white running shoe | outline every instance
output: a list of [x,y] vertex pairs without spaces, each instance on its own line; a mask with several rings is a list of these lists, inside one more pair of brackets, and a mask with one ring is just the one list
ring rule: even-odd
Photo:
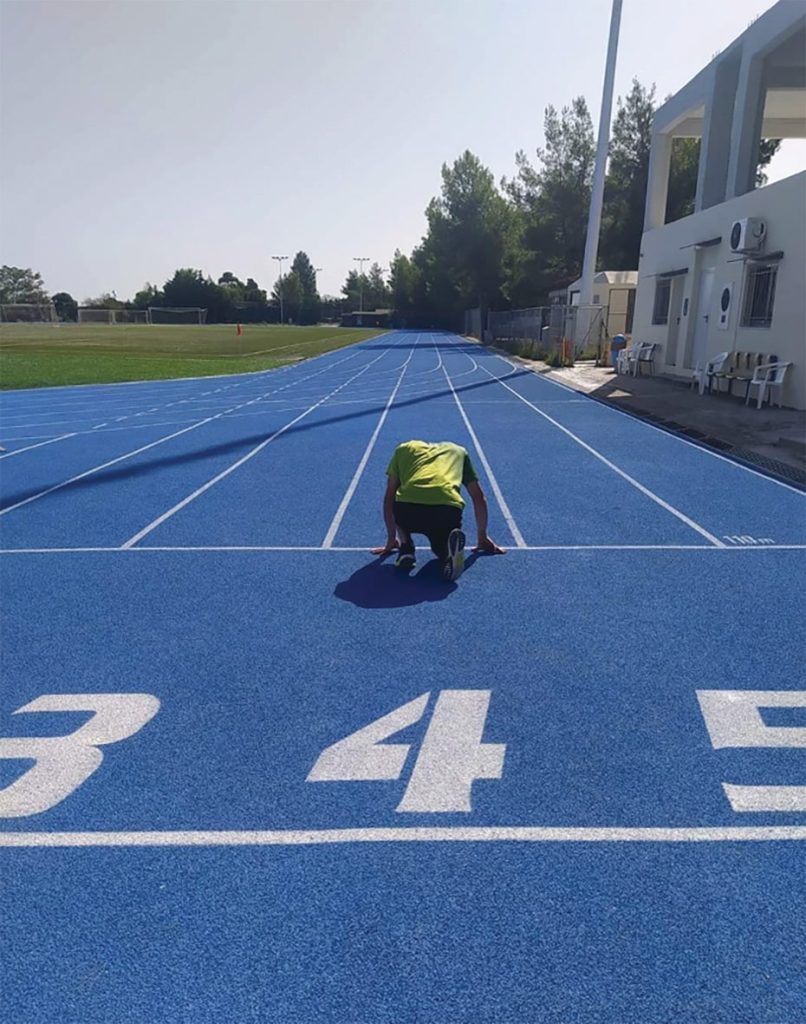
[[460,529],[453,529],[449,535],[448,540],[448,555],[443,568],[443,576],[446,581],[456,581],[462,573],[464,566],[464,549],[466,540],[464,532]]

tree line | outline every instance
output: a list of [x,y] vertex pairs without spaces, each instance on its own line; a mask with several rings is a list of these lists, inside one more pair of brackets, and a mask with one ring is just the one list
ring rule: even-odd
[[[293,259],[290,271],[277,278],[269,295],[251,276],[243,281],[230,271],[226,271],[215,281],[198,268],[179,268],[161,287],[148,282],[129,300],[119,299],[114,291],[84,298],[79,305],[86,308],[115,310],[190,307],[207,309],[207,322],[279,322],[282,309],[285,320],[297,324],[314,324],[323,319],[332,320],[354,310],[389,308],[391,293],[380,264],[374,262],[367,273],[349,272],[340,296],[320,295],[317,287],[316,270],[306,252],[300,250]],[[66,291],[49,295],[40,274],[30,269],[4,266],[0,268],[0,304],[41,304],[52,302],[61,321],[77,321],[79,302]]]
[[[286,320],[304,325],[357,310],[391,309],[398,325],[457,328],[466,308],[503,309],[547,305],[550,290],[567,286],[581,274],[596,148],[592,120],[585,99],[581,95],[559,111],[550,104],[544,111],[544,144],[532,158],[524,151],[516,152],[514,174],[499,181],[469,149],[442,170],[441,191],[426,207],[427,232],[409,256],[396,249],[387,273],[375,262],[366,274],[351,269],[338,296],[319,296],[315,269],[306,252],[298,251],[288,272],[277,279],[269,296],[251,276],[244,282],[227,270],[215,281],[198,269],[180,268],[160,287],[147,283],[130,302],[119,301],[113,293],[84,300],[83,305],[100,308],[197,307],[208,309],[207,322],[279,321],[281,307]],[[611,135],[598,259],[599,269],[628,270],[638,268],[656,91],[634,79],[629,94],[618,100]],[[699,162],[700,139],[676,138],[672,148],[666,220],[673,221],[693,213]],[[46,295],[40,276],[6,266],[0,270],[0,302],[44,301],[5,295]],[[764,169],[780,145],[780,140],[761,140],[756,184],[765,183]],[[52,298],[61,319],[75,319],[76,301],[63,291]]]
[[[548,304],[550,290],[566,287],[581,275],[596,149],[592,121],[584,96],[559,110],[549,104],[544,113],[544,146],[537,149],[534,161],[522,150],[515,155],[515,173],[497,184],[492,173],[470,150],[442,169],[441,193],[427,205],[427,233],[409,257],[397,250],[391,263],[392,306],[412,326],[425,323],[455,328],[467,308],[496,309],[521,308]],[[639,262],[656,92],[634,79],[629,93],[618,101],[611,134],[597,269],[637,270]],[[700,139],[676,138],[673,142],[666,214],[667,223],[693,213],[699,163]],[[780,140],[761,140],[756,184],[765,184],[764,169],[780,145]]]

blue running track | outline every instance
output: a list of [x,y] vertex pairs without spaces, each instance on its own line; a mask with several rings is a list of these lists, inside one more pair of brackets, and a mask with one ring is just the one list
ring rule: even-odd
[[[279,371],[228,377],[11,392],[0,396],[3,654],[0,707],[0,1020],[5,1024],[237,1024],[344,1022],[400,1024],[744,1024],[806,1023],[806,497],[794,489],[565,389],[457,336],[399,331]],[[409,576],[367,552],[385,539],[380,510],[386,464],[396,443],[409,438],[452,439],[469,448],[489,499],[491,536],[509,549],[505,557],[472,557],[459,583],[445,584],[425,547]]]

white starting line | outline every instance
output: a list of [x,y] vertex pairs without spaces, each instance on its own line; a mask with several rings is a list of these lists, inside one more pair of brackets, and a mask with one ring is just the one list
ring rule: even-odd
[[0,848],[129,847],[270,846],[302,846],[359,843],[517,842],[534,843],[680,843],[806,841],[806,826],[789,826],[635,827],[550,827],[528,826],[385,827],[293,830],[178,831],[0,832]]
[[[260,553],[285,552],[298,553],[317,552],[329,554],[338,553],[362,553],[369,554],[372,542],[364,546],[283,545],[158,546],[114,547],[106,546],[23,548],[0,549],[0,555],[80,554],[121,553],[125,554],[154,553],[230,553],[247,552]],[[526,545],[507,548],[507,552],[543,552],[566,551],[572,552],[629,551],[651,552],[676,551],[716,552],[723,554],[735,551],[791,551],[806,550],[806,544],[781,544],[727,545],[723,547],[702,544],[684,545],[680,544],[656,545],[627,544],[595,545]],[[481,558],[494,557],[482,553]]]

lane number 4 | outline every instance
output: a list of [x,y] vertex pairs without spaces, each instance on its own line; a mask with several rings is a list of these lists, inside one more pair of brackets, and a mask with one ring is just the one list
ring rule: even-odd
[[[491,690],[441,690],[438,696],[406,789],[396,811],[401,812],[471,812],[471,786],[476,779],[501,779],[506,745],[483,743],[482,738],[491,695]],[[426,692],[328,747],[320,754],[307,777],[308,782],[365,781],[398,780],[401,775],[411,747],[408,743],[385,744],[385,740],[421,720],[428,704],[430,693]]]

